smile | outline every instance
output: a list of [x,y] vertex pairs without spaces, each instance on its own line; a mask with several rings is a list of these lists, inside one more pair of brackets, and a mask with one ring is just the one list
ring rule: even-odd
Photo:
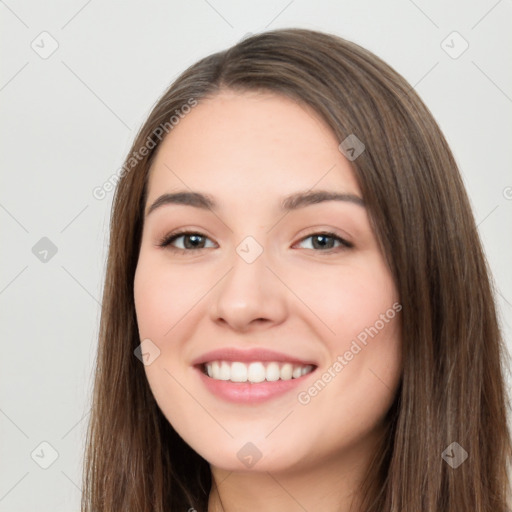
[[255,405],[278,397],[287,395],[299,386],[306,386],[306,380],[311,378],[317,369],[317,365],[303,365],[271,361],[265,363],[258,361],[244,363],[236,361],[226,361],[218,360],[198,365],[194,367],[201,383],[210,393],[224,401],[240,404]]
[[272,361],[268,362],[256,361],[248,363],[233,361],[214,361],[203,364],[203,372],[211,378],[215,380],[226,381],[237,383],[258,383],[266,381],[273,382],[280,380],[285,381],[299,378],[313,371],[314,366],[309,364],[305,365]]

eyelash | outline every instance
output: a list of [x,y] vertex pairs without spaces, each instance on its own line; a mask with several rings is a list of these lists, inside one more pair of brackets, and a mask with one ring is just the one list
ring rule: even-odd
[[[170,244],[182,236],[191,235],[198,235],[203,238],[209,238],[200,232],[194,231],[179,231],[177,232],[166,235],[159,241],[158,246],[163,248],[167,248],[175,252],[183,254],[193,252],[197,252],[208,248],[203,247],[195,249],[183,249],[171,246]],[[342,238],[335,233],[326,231],[312,233],[302,238],[299,242],[302,242],[307,239],[318,235],[335,239],[341,243],[341,247],[333,248],[325,250],[321,250],[309,249],[317,252],[321,252],[329,254],[336,251],[336,249],[341,250],[346,250],[354,247],[352,243]]]

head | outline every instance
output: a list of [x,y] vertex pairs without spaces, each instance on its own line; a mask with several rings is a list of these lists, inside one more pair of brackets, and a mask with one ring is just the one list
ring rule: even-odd
[[[105,505],[123,503],[125,510],[206,509],[212,466],[231,471],[303,471],[321,463],[333,469],[340,460],[356,462],[361,453],[367,454],[365,478],[360,481],[363,510],[409,509],[432,511],[471,504],[482,512],[490,502],[499,510],[506,492],[505,463],[510,451],[501,368],[502,347],[487,269],[466,193],[450,149],[430,112],[404,79],[375,55],[337,36],[290,28],[256,35],[194,64],[179,77],[157,103],[138,135],[120,177],[113,205],[89,452],[90,497],[97,502],[102,493]],[[226,348],[275,350],[311,371],[289,391],[268,401],[234,404],[213,395],[204,385],[206,352]],[[440,456],[454,440],[471,455],[455,472]],[[246,450],[260,459],[248,467],[242,460]],[[338,200],[325,200],[321,193],[339,194]],[[477,433],[483,430],[489,443],[479,443]],[[145,365],[134,353],[147,353]]]

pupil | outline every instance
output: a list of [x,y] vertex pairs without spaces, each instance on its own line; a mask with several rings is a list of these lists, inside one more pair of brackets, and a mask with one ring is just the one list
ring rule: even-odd
[[[197,248],[198,244],[199,242],[200,244],[200,239],[203,237],[196,235],[187,235],[189,236],[185,237],[185,246],[189,248]],[[188,241],[192,241],[192,243],[187,243]],[[194,239],[195,241],[195,242],[193,241]]]
[[[317,236],[313,238],[313,244],[314,246],[317,245],[321,248],[325,248],[328,245],[330,249],[330,244],[327,244],[325,243],[325,239],[330,238],[329,236],[325,235],[317,235]],[[322,239],[324,240],[324,243],[316,244],[314,243],[317,242]]]
[[[189,248],[197,248],[201,242],[202,236],[198,235],[188,235],[185,239],[185,246]],[[324,242],[331,237],[324,235],[318,235],[313,238],[313,246],[315,247],[326,248],[328,245],[330,249],[332,245]]]

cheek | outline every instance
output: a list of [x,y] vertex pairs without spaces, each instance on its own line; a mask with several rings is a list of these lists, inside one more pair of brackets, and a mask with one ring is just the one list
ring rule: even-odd
[[176,323],[180,321],[200,299],[205,292],[207,285],[198,273],[186,271],[178,265],[171,265],[160,259],[141,253],[134,278],[134,297],[137,320],[141,337],[149,337],[162,338]]
[[336,350],[346,349],[352,339],[363,333],[360,337],[364,339],[365,330],[377,324],[377,330],[383,333],[392,334],[394,322],[392,320],[398,315],[393,306],[399,299],[392,277],[379,255],[369,253],[345,266],[320,268],[312,273],[304,273],[293,281],[299,296],[304,297],[307,305],[324,326],[328,327],[330,335],[324,328],[322,337]]
[[190,397],[179,384],[188,381],[187,369],[178,364],[176,355],[180,353],[184,333],[193,328],[193,305],[197,303],[203,293],[199,277],[190,272],[185,275],[179,266],[163,262],[153,254],[141,251],[134,279],[134,298],[138,328],[141,341],[149,338],[158,348],[159,352],[151,364],[143,366],[153,395],[161,410],[171,424],[181,426],[180,431],[185,434],[186,440],[192,442],[197,428],[194,420],[195,414],[179,414],[175,411],[191,410]]
[[337,314],[333,321],[337,339],[341,341],[357,339],[364,343],[370,337],[386,337],[394,334],[395,317],[397,316],[398,297],[394,290],[393,284],[381,276],[377,279],[369,278],[365,279],[368,275],[354,276],[350,279],[345,280],[344,293],[335,300],[338,309]]
[[330,274],[330,279],[326,279],[323,287],[316,284],[310,297],[315,300],[316,313],[330,329],[332,333],[322,336],[330,357],[326,363],[332,375],[327,375],[325,380],[337,381],[331,388],[352,389],[352,396],[362,400],[369,399],[368,393],[372,394],[380,390],[384,395],[374,397],[378,401],[388,395],[388,389],[394,389],[399,379],[401,366],[401,307],[398,294],[391,275],[381,258],[373,255],[359,263]]
[[322,337],[329,356],[316,381],[310,382],[308,387],[299,390],[298,401],[304,409],[306,423],[316,435],[316,440],[320,445],[340,448],[356,443],[377,428],[394,399],[401,374],[401,335],[400,302],[391,275],[380,261],[367,261],[362,265],[353,266],[331,275],[320,293],[320,287],[315,285],[316,313],[335,332]]
[[162,332],[164,321],[163,308],[167,298],[164,293],[164,289],[158,284],[161,278],[160,272],[157,267],[145,264],[145,259],[141,255],[136,271],[134,281],[134,300],[138,326],[141,339],[157,337]]

